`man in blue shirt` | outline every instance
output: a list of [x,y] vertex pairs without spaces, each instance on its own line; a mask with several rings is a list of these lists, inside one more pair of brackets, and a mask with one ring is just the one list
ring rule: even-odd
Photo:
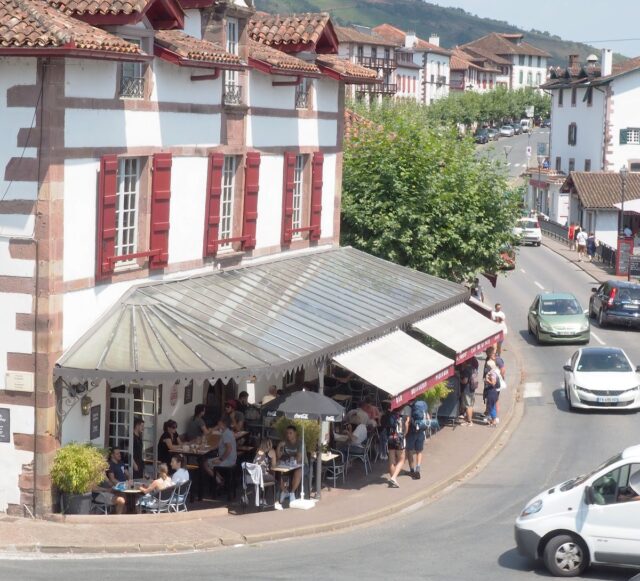
[[107,476],[112,485],[114,486],[121,482],[126,482],[129,478],[128,473],[123,462],[120,449],[116,447],[111,450],[108,461],[109,461],[109,466],[107,472]]

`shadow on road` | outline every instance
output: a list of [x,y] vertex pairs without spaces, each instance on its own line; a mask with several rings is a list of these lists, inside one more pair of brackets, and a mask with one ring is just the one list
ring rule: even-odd
[[[543,578],[556,579],[545,568],[542,562],[534,562],[522,556],[518,553],[517,549],[513,548],[501,554],[498,558],[498,564],[501,568],[515,571],[531,573],[539,577]],[[618,568],[599,566],[588,569],[580,578],[604,581],[629,581],[638,571],[631,569]]]

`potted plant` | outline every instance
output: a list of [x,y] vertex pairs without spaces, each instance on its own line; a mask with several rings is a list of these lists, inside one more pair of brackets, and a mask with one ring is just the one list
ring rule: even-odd
[[437,417],[437,411],[442,401],[448,397],[453,391],[450,387],[449,389],[447,382],[440,382],[421,395],[420,398],[427,402],[432,417]]
[[317,451],[319,433],[320,435],[320,426],[319,422],[312,420],[292,420],[283,416],[277,419],[273,426],[281,439],[284,439],[287,426],[292,425],[296,426],[299,437],[301,437],[303,432],[303,423],[304,425],[304,436],[305,452],[310,453]]
[[84,444],[72,442],[59,449],[54,458],[51,473],[52,482],[62,494],[62,502],[63,512],[67,514],[89,514],[91,506],[91,492],[93,488],[105,480],[106,472],[108,465],[102,450],[90,444]]

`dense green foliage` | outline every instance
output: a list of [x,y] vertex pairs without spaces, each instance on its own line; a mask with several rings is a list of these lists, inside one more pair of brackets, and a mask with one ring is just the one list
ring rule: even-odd
[[[257,9],[273,13],[309,12],[326,11],[330,13],[334,21],[342,25],[357,24],[373,27],[386,22],[405,30],[415,30],[420,37],[428,39],[430,34],[439,33],[441,46],[450,47],[466,43],[492,32],[516,33],[524,31],[506,22],[476,16],[459,8],[445,7],[418,0],[256,0]],[[568,54],[579,54],[583,62],[590,53],[599,53],[598,49],[582,43],[563,40],[546,32],[532,30],[526,33],[526,40],[552,55],[551,64],[566,65]],[[478,12],[482,12],[481,3],[479,3]],[[614,55],[616,60],[624,57]]]
[[511,241],[511,229],[518,215],[519,193],[509,189],[504,167],[478,155],[470,139],[459,139],[456,130],[432,126],[425,121],[425,108],[415,104],[390,102],[369,111],[363,109],[359,112],[368,116],[371,122],[359,125],[345,145],[342,209],[342,242],[388,260],[448,279],[458,281],[468,280],[480,272],[497,271],[500,245]]
[[92,488],[99,484],[105,479],[108,466],[103,451],[89,444],[70,443],[59,449],[54,458],[51,474],[53,484],[62,492],[70,494],[84,494],[90,492]]
[[468,126],[474,123],[480,124],[485,122],[499,124],[502,120],[511,119],[519,122],[524,116],[527,106],[534,106],[535,114],[544,118],[550,115],[550,96],[530,88],[510,91],[503,87],[498,87],[494,90],[482,94],[470,91],[451,93],[449,97],[437,100],[425,110],[426,118],[439,123],[449,124],[462,123]]
[[292,425],[296,426],[299,438],[303,437],[302,436],[304,426],[304,440],[306,452],[313,452],[317,450],[319,436],[320,434],[320,425],[318,421],[310,420],[290,419],[283,416],[277,419],[272,426],[278,434],[281,440],[285,439],[285,434],[287,426]]

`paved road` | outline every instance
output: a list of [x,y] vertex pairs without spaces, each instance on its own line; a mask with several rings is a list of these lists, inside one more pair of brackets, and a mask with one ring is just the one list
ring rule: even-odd
[[[127,579],[162,581],[180,578],[213,579],[326,579],[333,578],[400,579],[517,581],[549,576],[516,554],[512,534],[513,521],[528,500],[542,490],[593,467],[623,447],[638,443],[638,416],[625,413],[569,413],[561,391],[561,366],[575,348],[571,346],[540,347],[532,344],[526,331],[525,313],[540,285],[547,289],[572,290],[585,305],[592,283],[586,274],[545,247],[520,249],[517,269],[498,282],[498,288],[489,290],[490,299],[502,302],[510,326],[509,349],[519,350],[527,369],[524,418],[509,442],[487,468],[434,503],[373,526],[332,535],[200,554],[73,561],[57,560],[46,563],[30,561],[6,561],[0,563],[0,579],[7,581],[26,579],[33,581],[60,579],[72,581]],[[635,362],[640,362],[639,332],[594,328],[593,345],[600,341],[624,347]],[[628,580],[635,572],[602,568],[589,571],[585,578],[612,581]],[[468,429],[471,438],[474,430],[491,429],[480,425]]]
[[[483,145],[478,145],[478,151],[485,155],[491,159],[496,159],[507,164],[510,178],[515,178],[520,176],[527,168],[527,146],[531,147],[532,155],[529,161],[529,165],[533,167],[537,167],[537,162],[536,155],[538,142],[548,143],[549,135],[549,129],[543,129],[537,128],[531,133],[525,133],[511,137],[502,137],[497,141],[493,141]],[[505,155],[505,146],[509,155]]]

